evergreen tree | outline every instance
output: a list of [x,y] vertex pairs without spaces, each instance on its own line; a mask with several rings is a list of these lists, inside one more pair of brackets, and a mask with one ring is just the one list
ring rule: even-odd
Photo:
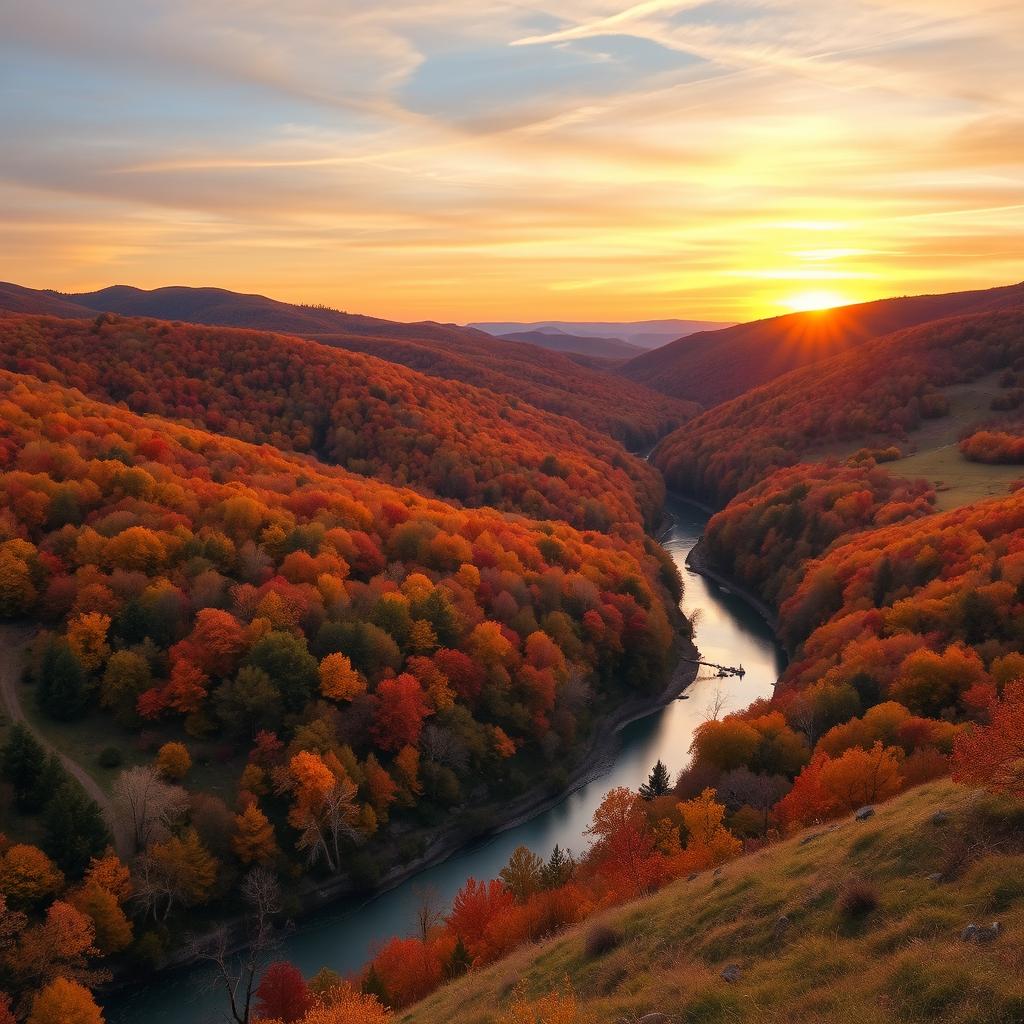
[[563,851],[557,843],[553,849],[548,861],[541,870],[541,876],[542,884],[545,889],[555,889],[571,881],[576,871],[576,861],[570,850]]
[[0,771],[5,779],[13,788],[18,809],[24,812],[38,809],[45,801],[47,795],[41,786],[46,760],[45,750],[23,723],[17,723],[12,728],[7,742],[0,753]]
[[455,946],[445,966],[446,977],[450,979],[456,978],[468,972],[472,964],[472,959],[460,935],[458,936]]
[[66,721],[80,717],[86,709],[87,695],[85,673],[78,659],[67,643],[62,640],[52,640],[46,647],[40,668],[37,698],[40,708],[51,718]]
[[388,995],[382,981],[373,964],[371,964],[361,984],[361,991],[366,995],[375,995],[382,1005],[389,1006]]
[[111,842],[111,837],[97,804],[86,795],[74,779],[66,778],[46,805],[44,813],[44,849],[62,869],[72,876],[79,876],[89,864],[91,858],[100,856]]
[[671,789],[671,782],[668,770],[663,762],[659,759],[650,773],[647,783],[640,786],[639,793],[644,800],[651,800],[668,794]]

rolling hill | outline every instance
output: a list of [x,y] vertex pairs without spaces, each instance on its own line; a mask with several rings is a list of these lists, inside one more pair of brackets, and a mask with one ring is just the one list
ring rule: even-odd
[[[850,454],[862,446],[899,444],[928,425],[951,422],[953,436],[941,441],[941,447],[955,446],[957,432],[977,406],[967,402],[968,416],[958,414],[955,388],[988,376],[1000,378],[993,391],[1012,389],[1024,358],[1024,307],[935,321],[870,340],[814,365],[792,371],[711,410],[661,441],[651,461],[661,469],[670,488],[721,505],[781,467],[828,454]],[[893,466],[906,476],[908,467]]]
[[540,331],[546,333],[560,332],[580,337],[615,338],[641,349],[650,350],[666,344],[679,338],[699,332],[719,330],[734,325],[724,322],[672,319],[626,322],[600,322],[540,321],[531,323],[509,322],[472,323],[466,326],[499,336],[511,333]]
[[996,311],[1024,304],[1024,283],[983,290],[887,299],[822,311],[790,314],[715,331],[694,334],[637,357],[616,370],[622,377],[682,399],[696,400],[707,407],[725,402],[793,369],[820,362],[878,336],[950,316]]
[[295,305],[252,294],[242,294],[215,288],[166,287],[149,291],[120,285],[94,292],[64,295],[0,284],[0,307],[16,312],[92,318],[103,312],[296,335],[331,346],[373,355],[438,378],[459,381],[525,401],[544,410],[571,417],[636,449],[649,444],[696,413],[697,405],[675,399],[640,385],[627,384],[608,372],[576,363],[570,356],[528,344],[500,340],[480,331],[430,322],[405,324],[319,307]]
[[454,381],[439,381],[382,360],[291,337],[220,327],[206,327],[107,315],[98,321],[9,315],[0,319],[0,367],[77,388],[92,397],[281,449],[302,452],[394,484],[413,486],[472,506],[489,505],[539,518],[563,519],[587,528],[636,528],[658,516],[663,490],[657,473],[605,435],[522,402]]
[[614,337],[578,336],[550,329],[515,332],[498,336],[499,340],[531,344],[555,351],[613,360],[626,360],[640,354],[643,349]]

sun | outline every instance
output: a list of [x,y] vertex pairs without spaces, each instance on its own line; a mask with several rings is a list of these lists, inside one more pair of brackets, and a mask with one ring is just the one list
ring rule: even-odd
[[794,312],[805,312],[825,310],[846,304],[848,300],[837,292],[829,290],[808,290],[791,296],[783,300],[783,304]]

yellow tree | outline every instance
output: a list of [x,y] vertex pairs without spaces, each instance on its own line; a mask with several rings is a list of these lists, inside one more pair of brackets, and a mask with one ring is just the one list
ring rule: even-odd
[[34,997],[27,1024],[103,1024],[104,1017],[88,989],[74,981],[63,978],[56,978]]
[[98,670],[110,655],[110,648],[107,642],[107,637],[111,622],[110,616],[99,612],[88,612],[77,615],[68,623],[67,640],[83,667],[90,671]]
[[351,701],[367,691],[367,683],[358,671],[354,669],[349,658],[342,653],[333,653],[326,656],[319,665],[320,693],[328,699],[339,701]]
[[188,751],[183,743],[170,741],[162,745],[158,751],[154,762],[154,766],[161,776],[171,781],[180,781],[186,776],[192,765],[192,761]]
[[231,841],[232,849],[242,864],[266,863],[272,860],[278,852],[273,825],[254,800],[249,802],[243,811],[235,816],[235,833]]

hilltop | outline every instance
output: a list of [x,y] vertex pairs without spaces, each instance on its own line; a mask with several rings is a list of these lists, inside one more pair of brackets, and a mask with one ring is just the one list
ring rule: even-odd
[[930,321],[953,316],[997,311],[1024,304],[1024,283],[1004,287],[935,295],[893,298],[825,310],[791,314],[743,324],[722,330],[694,334],[632,359],[616,371],[624,378],[676,397],[696,401],[708,407],[725,402],[796,368],[817,364],[842,352],[857,349],[870,339]]

